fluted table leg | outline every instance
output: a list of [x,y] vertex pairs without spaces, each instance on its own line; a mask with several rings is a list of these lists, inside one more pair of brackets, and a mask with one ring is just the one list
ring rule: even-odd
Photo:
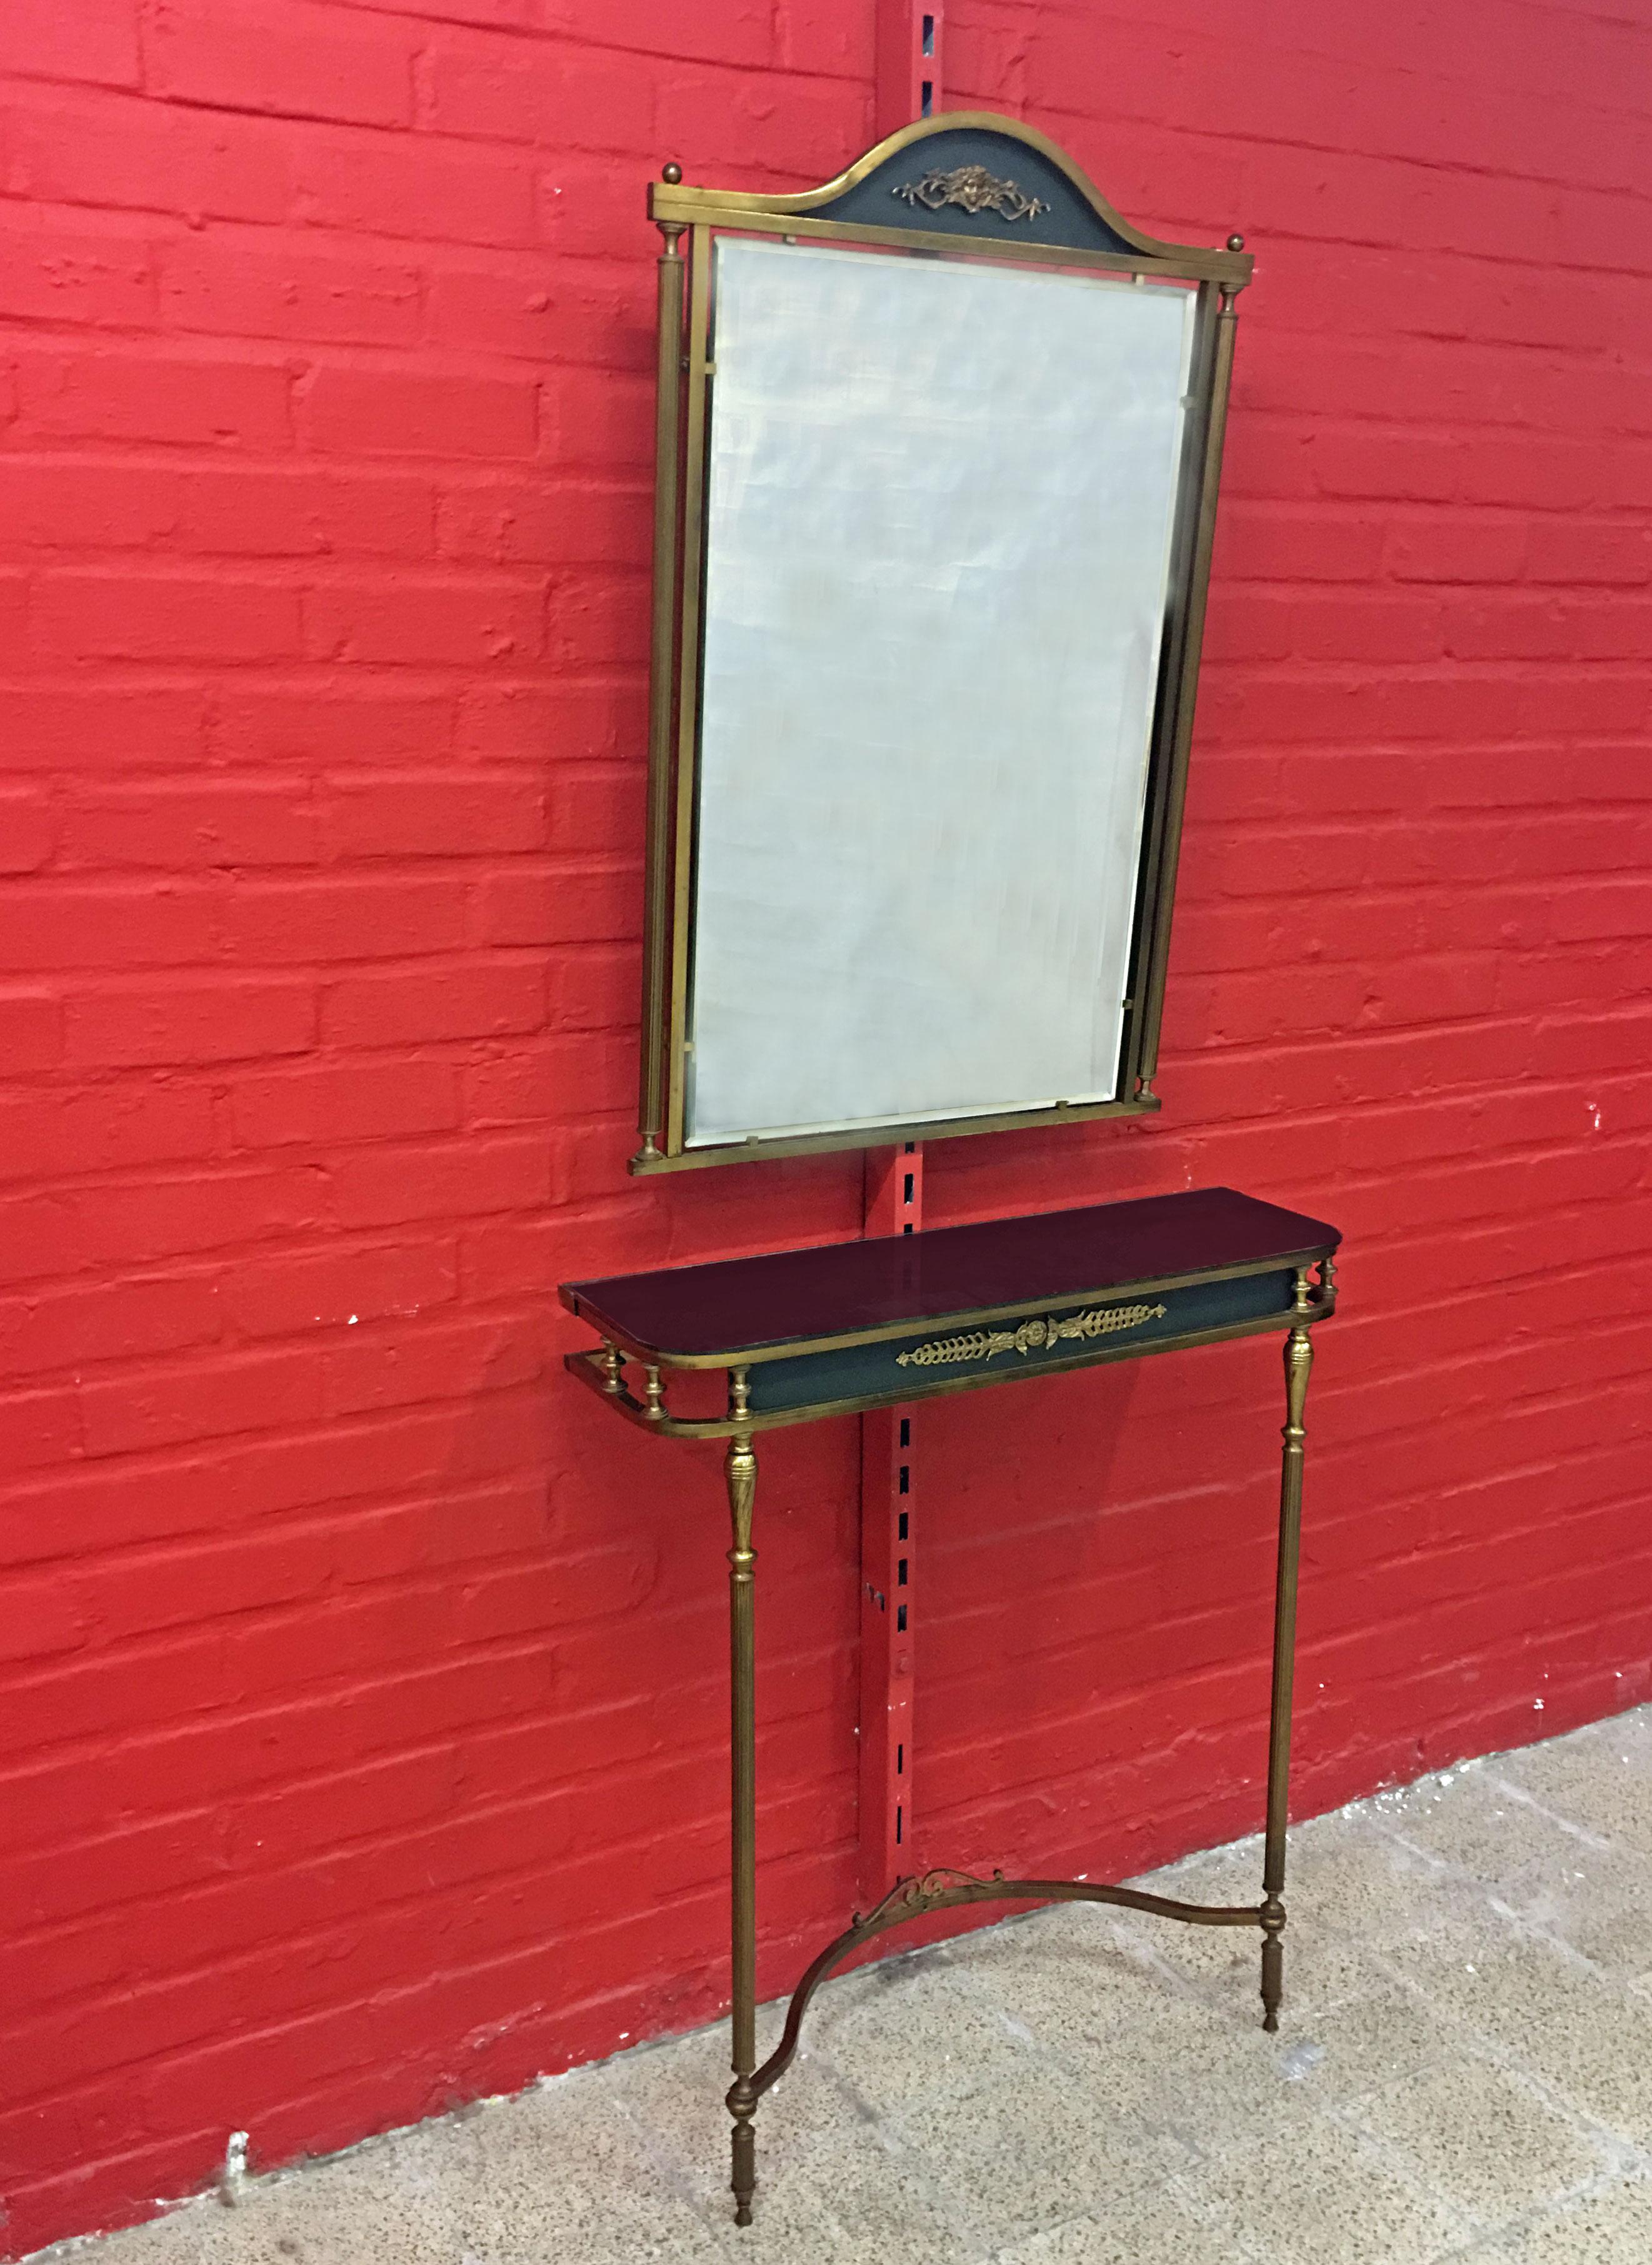
[[[732,2118],[731,2158],[737,2225],[750,2225],[755,2175],[753,2113],[758,2097],[751,2081],[755,2070],[755,1909],[754,1555],[751,1544],[757,1463],[749,1430],[737,1430],[730,1439],[724,1463],[734,1540],[730,1552],[731,1822],[731,2059],[735,2080],[725,2098]],[[734,1372],[731,1413],[746,1413],[745,1373]]]
[[[1290,1331],[1284,1349],[1287,1418],[1284,1430],[1273,1658],[1263,1894],[1259,1917],[1263,1932],[1261,1985],[1265,2031],[1277,2032],[1283,1984],[1283,1936],[1286,1916],[1282,1897],[1284,1880],[1293,1674],[1305,1433],[1303,1417],[1314,1352],[1308,1327],[1300,1321]],[[1297,1277],[1297,1311],[1308,1310],[1308,1285],[1305,1271]]]

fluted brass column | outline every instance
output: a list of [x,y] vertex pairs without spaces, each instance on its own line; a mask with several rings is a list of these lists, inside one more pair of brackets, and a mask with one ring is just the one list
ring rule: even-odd
[[[731,2138],[731,2182],[738,2225],[750,2225],[755,2181],[753,2114],[758,2096],[751,2080],[755,2070],[755,1803],[753,1553],[751,1541],[757,1466],[749,1428],[740,1426],[730,1437],[724,1464],[734,1540],[730,1551],[731,1825],[731,2065],[735,2079],[725,2098],[734,2123]],[[747,1381],[746,1370],[731,1371],[730,1413],[738,1424],[746,1413]]]
[[[1261,1988],[1266,2031],[1277,2032],[1283,1978],[1283,1935],[1286,1916],[1281,1896],[1284,1882],[1293,1672],[1305,1437],[1304,1410],[1314,1353],[1306,1319],[1292,1327],[1284,1349],[1287,1419],[1284,1428],[1273,1657],[1263,1893],[1259,1916],[1263,1933]],[[1294,1312],[1306,1316],[1313,1311],[1306,1271],[1297,1271]]]
[[[680,426],[683,362],[684,261],[680,253],[680,224],[661,223],[664,249],[659,262],[654,521],[649,768],[639,1110],[640,1159],[655,1161],[664,1125],[665,995],[668,919],[670,805],[676,620]],[[664,178],[673,186],[680,180],[680,167],[667,165]]]

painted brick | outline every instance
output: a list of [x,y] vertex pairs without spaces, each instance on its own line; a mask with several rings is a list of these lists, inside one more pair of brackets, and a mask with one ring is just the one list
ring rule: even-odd
[[[102,96],[89,98],[18,82],[4,84],[1,93],[6,186],[11,194],[119,210],[146,210],[182,215],[195,222],[217,218],[277,222],[290,213],[294,193],[289,129],[246,113],[207,113]],[[94,176],[81,161],[86,142],[95,141],[99,158]]]
[[1599,521],[1546,523],[1533,527],[1528,542],[1525,571],[1529,581],[1576,586],[1597,584],[1643,584],[1652,579],[1652,529]]
[[280,116],[337,120],[379,127],[408,126],[412,117],[412,59],[418,40],[411,28],[379,17],[353,17],[321,5],[240,5],[231,19],[200,0],[164,0],[154,15],[146,45],[149,85],[153,92],[171,99]]
[[84,1453],[78,1397],[74,1387],[61,1387],[52,1390],[0,1394],[0,1439],[10,1469],[20,1473],[34,1469],[48,1469],[59,1475]]
[[644,0],[547,0],[545,17],[549,27],[597,49],[608,47],[672,60],[700,58],[757,68],[773,62],[772,11],[758,0],[731,0],[712,18],[687,15],[661,26]]
[[375,137],[342,134],[308,137],[295,148],[296,213],[309,225],[429,244],[530,245],[536,238],[534,180],[517,149],[486,154],[431,136],[397,137],[387,147]]
[[[375,1409],[404,1407],[446,1398],[468,1398],[479,1391],[507,1389],[533,1380],[542,1373],[542,1357],[532,1335],[517,1324],[489,1319],[435,1327],[398,1323],[381,1330],[362,1330],[329,1351],[326,1362],[328,1413],[347,1416]],[[544,1505],[536,1490],[524,1501],[512,1494],[503,1498],[513,1512],[511,1537],[520,1548],[535,1547],[543,1535]],[[426,1522],[421,1554],[443,1562],[452,1548],[452,1538],[440,1515]],[[486,1528],[471,1522],[476,1505],[467,1505],[467,1530],[474,1548],[481,1548]]]
[[205,739],[207,702],[205,687],[87,687],[82,683],[60,683],[45,689],[25,685],[6,692],[6,733],[0,739],[0,765],[33,771],[64,771],[91,776],[124,766],[171,766],[194,759]]
[[0,790],[0,872],[17,874],[36,871],[52,859],[61,827],[51,800],[35,790]]
[[639,929],[634,889],[625,887],[625,875],[607,870],[571,870],[559,866],[537,869],[524,864],[484,880],[477,891],[473,926],[478,939],[491,944],[522,945],[563,943],[595,936],[628,936]]
[[304,767],[344,762],[398,761],[444,753],[452,739],[455,696],[451,691],[408,691],[382,683],[351,685],[331,674],[323,685],[295,687],[264,679],[251,686],[244,680],[221,688],[215,698],[211,742],[219,759],[237,763]]
[[454,1129],[459,1120],[456,1076],[450,1066],[434,1061],[355,1059],[338,1066],[272,1074],[245,1074],[231,1087],[230,1097],[236,1140],[246,1147],[361,1140],[373,1141]]
[[275,1258],[241,1270],[223,1287],[224,1308],[237,1327],[251,1336],[285,1336],[320,1327],[352,1326],[387,1315],[417,1313],[454,1296],[455,1279],[452,1251],[422,1242],[413,1244]]
[[464,1082],[464,1110],[467,1121],[478,1125],[507,1125],[578,1116],[584,1108],[613,1107],[629,1097],[635,1078],[635,1053],[619,1039],[578,1042],[564,1038],[512,1048],[507,1056],[483,1062],[467,1073]]
[[6,1631],[0,1637],[0,1658],[27,1662],[76,1650],[84,1640],[87,1626],[79,1601],[63,1592],[61,1583],[33,1581],[4,1584]]
[[638,750],[646,747],[646,708],[642,687],[565,683],[554,688],[515,683],[493,686],[474,685],[461,696],[455,747],[459,755],[477,760],[566,759],[613,754],[619,746]]
[[528,458],[535,452],[537,425],[536,390],[529,382],[498,379],[396,375],[328,366],[317,370],[303,394],[303,426],[310,448],[329,454]]
[[624,1025],[635,1011],[641,987],[641,953],[631,945],[572,948],[558,955],[549,972],[548,989],[548,1023],[553,1029],[609,1030]]
[[462,881],[444,877],[360,874],[351,876],[246,883],[234,892],[225,913],[224,931],[227,954],[253,966],[302,962],[327,963],[401,957],[446,950],[463,940],[467,899]]
[[546,657],[571,670],[641,668],[645,665],[648,647],[643,605],[648,583],[644,574],[605,578],[606,586],[599,586],[588,573],[572,569],[551,577],[546,600]]
[[421,479],[395,474],[279,473],[238,470],[192,472],[180,477],[172,537],[178,549],[228,556],[386,555],[411,558],[430,551],[434,508],[430,490]]
[[61,452],[33,458],[13,455],[0,465],[0,521],[5,528],[8,545],[70,550],[130,547],[141,550],[163,543],[177,521],[181,489],[179,476],[171,468],[135,466],[94,459],[75,462]]
[[1487,586],[1516,579],[1531,555],[1537,533],[1524,521],[1480,516],[1470,518],[1436,513],[1416,522],[1391,524],[1384,553],[1388,572],[1397,580]]
[[[336,1214],[343,1225],[361,1227],[426,1218],[469,1217],[499,1212],[543,1210],[550,1198],[550,1159],[544,1143],[535,1136],[524,1139],[469,1140],[448,1149],[394,1150],[337,1162],[331,1175]],[[387,1179],[383,1163],[393,1167]]]
[[544,392],[547,454],[558,464],[586,466],[632,477],[648,476],[652,463],[652,386],[639,374],[622,375],[588,368],[559,368],[549,374]]
[[321,1371],[308,1352],[285,1351],[221,1358],[207,1367],[200,1360],[162,1369],[134,1368],[124,1375],[80,1386],[80,1402],[86,1454],[94,1457],[297,1425],[314,1421],[322,1409]]
[[135,786],[86,788],[76,797],[63,825],[63,862],[103,870],[137,867],[173,870],[309,863],[317,855],[317,819],[305,786],[263,779],[230,782],[205,779],[157,782]]
[[156,264],[149,244],[127,232],[93,233],[52,213],[25,208],[11,219],[0,247],[0,317],[54,324],[138,328],[152,327],[156,301]]
[[307,640],[311,657],[320,660],[418,665],[519,666],[537,658],[542,643],[540,591],[455,576],[436,582],[416,583],[405,576],[375,587],[360,574],[348,586],[314,591],[305,602]]
[[24,1376],[126,1357],[166,1352],[208,1342],[219,1335],[222,1322],[212,1282],[205,1278],[113,1280],[92,1288],[34,1293],[0,1302],[0,1342],[10,1374]]
[[213,891],[201,885],[167,889],[102,878],[69,885],[50,877],[32,886],[18,885],[0,894],[0,950],[13,971],[71,966],[102,970],[112,965],[186,965],[210,955],[217,933],[217,905]]
[[440,966],[409,973],[366,974],[327,985],[322,1001],[322,1035],[328,1045],[369,1046],[528,1032],[541,1027],[544,1015],[542,970],[539,963],[495,954],[457,966]]
[[62,1173],[99,1173],[149,1162],[193,1160],[209,1154],[214,1137],[211,1096],[156,1079],[135,1078],[113,1085],[101,1083],[79,1089],[17,1089],[0,1097],[0,1173],[9,1179],[31,1179]]
[[438,547],[446,557],[484,558],[500,564],[581,564],[638,565],[648,558],[652,497],[644,489],[612,490],[586,484],[559,484],[528,489],[518,479],[506,488],[473,489],[440,495],[437,506]]
[[0,19],[0,71],[22,76],[130,88],[138,85],[141,74],[136,10],[131,0],[87,0],[69,11],[56,6],[54,0],[15,0]]
[[490,142],[540,144],[559,150],[570,146],[651,152],[652,70],[615,69],[612,58],[571,45],[554,47],[481,32],[448,29],[432,38],[419,58],[424,96],[421,122],[440,134]]
[[[487,264],[447,262],[429,278],[426,310],[432,343],[458,353],[544,363],[600,359],[635,305],[635,296],[610,268],[561,257],[564,246],[552,237],[556,288],[548,288],[544,255],[493,256]],[[628,215],[630,235],[635,236],[635,216]]]
[[280,1172],[194,1174],[186,1178],[146,1178],[64,1195],[58,1199],[62,1257],[84,1268],[148,1264],[217,1249],[234,1249],[294,1234],[313,1232],[328,1223],[327,1183],[321,1170],[290,1169]]
[[805,171],[811,178],[826,179],[841,168],[841,152],[846,144],[863,146],[870,139],[869,109],[863,91],[851,84],[794,77],[782,98],[775,84],[749,73],[715,67],[673,70],[660,87],[656,132],[683,164],[688,179],[702,178],[713,167],[720,140],[732,129],[742,147],[742,166],[749,177]]
[[0,1058],[11,1075],[55,1067],[62,1052],[62,1016],[60,1001],[48,992],[0,989]]
[[294,241],[276,249],[224,232],[169,246],[161,257],[158,294],[161,317],[167,328],[189,332],[380,346],[411,346],[418,339],[422,320],[422,292],[418,273],[409,265],[317,254],[313,247]]
[[31,659],[28,632],[31,591],[28,579],[25,574],[0,572],[0,668],[21,670],[29,666]]
[[284,449],[289,440],[291,379],[284,368],[229,358],[190,361],[163,353],[85,354],[76,357],[29,346],[16,353],[20,419],[30,434],[126,442]]
[[302,982],[247,979],[113,988],[69,995],[67,1008],[68,1059],[87,1067],[208,1062],[307,1052],[315,1034],[317,1009],[313,987]]
[[42,578],[31,610],[35,637],[42,651],[56,658],[153,660],[188,659],[233,663],[277,659],[297,651],[300,638],[300,602],[297,592],[276,586],[178,577],[139,579],[130,575],[55,574]]
[[529,851],[543,847],[546,831],[543,790],[534,775],[511,776],[465,773],[434,776],[428,773],[334,780],[329,786],[326,805],[327,834],[333,855],[346,858],[431,856],[446,856]]

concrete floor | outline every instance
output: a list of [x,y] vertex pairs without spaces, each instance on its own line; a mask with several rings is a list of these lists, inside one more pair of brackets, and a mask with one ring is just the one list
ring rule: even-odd
[[[1034,1914],[849,1977],[821,1993],[803,2057],[761,2110],[757,2225],[737,2234],[726,2196],[725,2033],[720,2028],[650,2047],[290,2174],[251,2181],[237,2208],[199,2201],[147,2227],[70,2247],[88,2265],[1646,2265],[1652,2257],[1652,1707],[1541,1745],[1477,1762],[1308,1824],[1292,1832],[1285,2014],[1277,2040],[1260,2031],[1253,1938],[1074,1906]],[[1257,1894],[1258,1842],[1189,1858],[1151,1883],[1178,1897],[1239,1903]],[[769,2008],[759,2036],[765,2051],[779,2019]]]

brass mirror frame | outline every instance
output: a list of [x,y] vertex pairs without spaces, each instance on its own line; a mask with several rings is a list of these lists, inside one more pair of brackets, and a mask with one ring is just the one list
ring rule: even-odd
[[[884,140],[830,183],[797,194],[730,192],[684,186],[675,165],[650,187],[649,213],[665,239],[659,263],[656,455],[639,1147],[630,1170],[645,1173],[1152,1112],[1174,892],[1234,339],[1235,302],[1255,264],[1236,236],[1221,251],[1157,241],[1130,226],[1060,148],[1032,127],[989,112],[955,112],[924,120]],[[732,1141],[688,1149],[685,1145],[686,1067],[702,658],[706,482],[710,434],[712,243],[718,230],[1191,283],[1196,288],[1195,335],[1159,679],[1151,731],[1146,794],[1118,1089],[1112,1100]],[[970,235],[949,215],[947,230],[818,216],[913,145],[963,128],[1034,150],[1077,194],[1105,248],[1083,248],[1026,236]],[[951,193],[942,202],[992,218],[993,207]],[[1015,187],[982,174],[986,191]],[[1004,219],[1036,220],[1012,208]]]

